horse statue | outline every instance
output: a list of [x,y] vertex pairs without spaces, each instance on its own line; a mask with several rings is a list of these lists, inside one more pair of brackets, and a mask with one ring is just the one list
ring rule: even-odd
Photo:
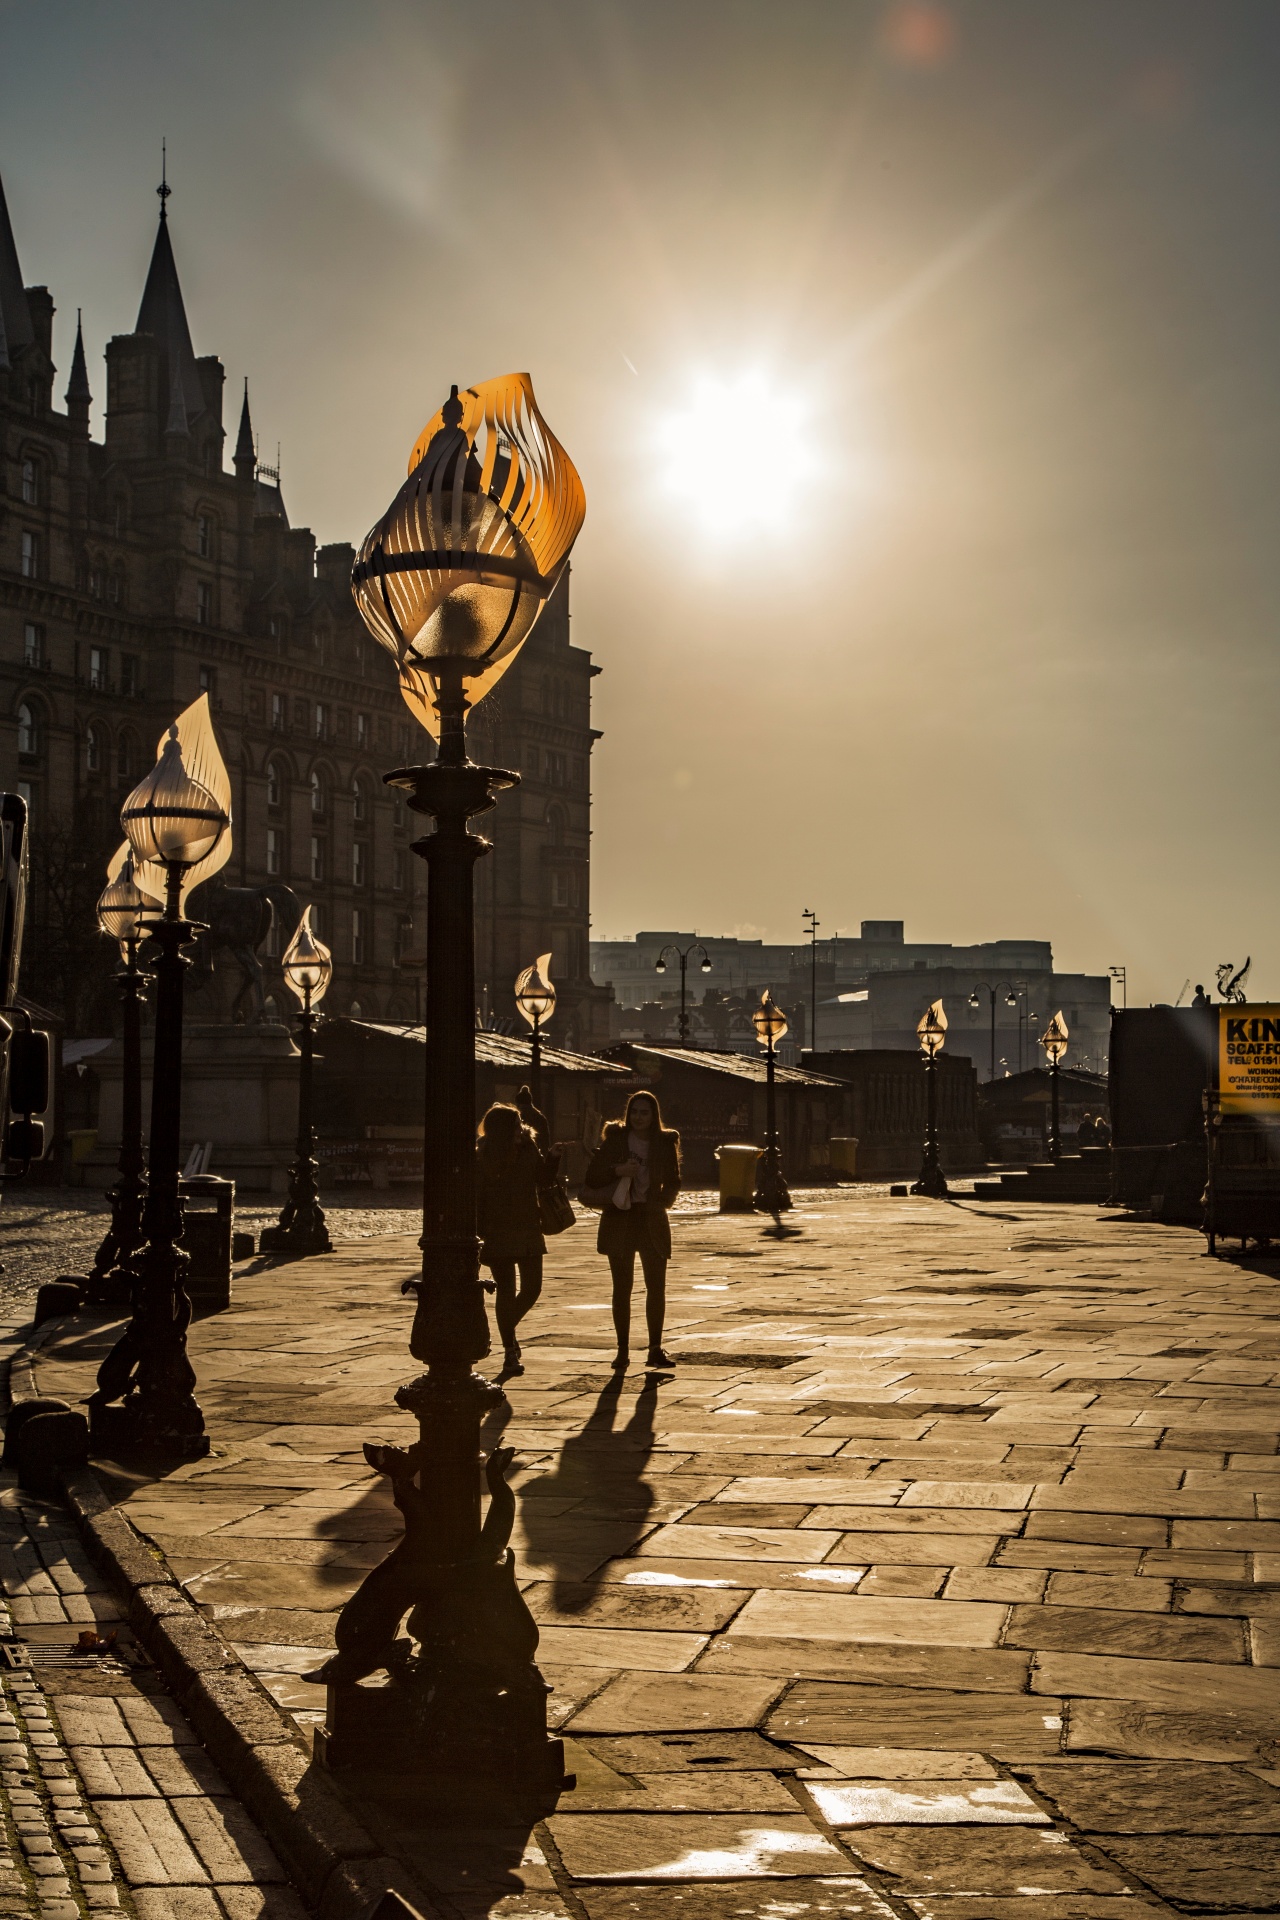
[[274,884],[259,888],[230,886],[218,874],[191,891],[188,909],[191,919],[205,923],[208,931],[199,936],[197,962],[200,986],[212,983],[215,953],[222,948],[231,953],[243,977],[231,1005],[231,1021],[246,1024],[261,1022],[265,1017],[264,971],[258,955],[275,922],[279,923],[282,951],[292,938],[302,917],[302,904],[289,886]]

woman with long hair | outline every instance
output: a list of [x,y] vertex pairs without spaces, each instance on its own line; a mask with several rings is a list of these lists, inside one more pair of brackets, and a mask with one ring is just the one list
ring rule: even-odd
[[657,1098],[650,1092],[637,1092],[630,1097],[622,1121],[608,1124],[587,1173],[583,1197],[602,1207],[596,1247],[609,1259],[612,1282],[612,1311],[617,1342],[616,1369],[625,1368],[629,1357],[631,1299],[637,1253],[644,1280],[649,1369],[668,1368],[675,1363],[663,1347],[666,1269],[672,1251],[668,1213],[681,1185],[679,1134],[663,1125]]
[[530,1102],[525,1109],[499,1102],[488,1109],[480,1122],[477,1150],[477,1226],[482,1241],[480,1261],[489,1268],[494,1283],[496,1320],[504,1352],[503,1374],[508,1377],[523,1372],[517,1326],[538,1300],[542,1289],[545,1243],[540,1222],[538,1190],[547,1177],[547,1157],[539,1146],[537,1123],[547,1124]]

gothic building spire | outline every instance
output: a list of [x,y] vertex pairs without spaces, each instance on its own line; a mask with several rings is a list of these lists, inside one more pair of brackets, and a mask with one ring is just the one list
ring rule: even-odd
[[77,310],[77,329],[72,366],[65,398],[69,407],[75,403],[82,403],[86,408],[91,402],[92,397],[88,379],[86,358],[83,340],[81,312]]
[[16,247],[1,183],[0,184],[0,366],[9,366],[13,354],[34,343],[35,335]]
[[256,458],[248,395],[248,382],[246,376],[238,434],[233,457],[233,462],[238,480],[251,482],[254,477]]
[[162,374],[162,409],[171,419],[175,394],[180,393],[188,415],[182,426],[184,431],[192,413],[198,410],[201,386],[169,234],[166,201],[172,190],[162,180],[159,226],[134,332],[151,334],[160,345]]

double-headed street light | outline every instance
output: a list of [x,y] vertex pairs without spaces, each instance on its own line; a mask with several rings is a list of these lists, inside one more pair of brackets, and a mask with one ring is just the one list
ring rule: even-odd
[[[402,695],[417,720],[439,740],[435,761],[385,775],[436,828],[414,847],[428,866],[422,1269],[409,1348],[427,1371],[397,1391],[396,1402],[418,1420],[419,1438],[408,1448],[368,1442],[365,1457],[388,1479],[406,1525],[403,1539],[346,1604],[335,1625],[336,1652],[318,1674],[329,1685],[323,1746],[328,1763],[415,1793],[417,1805],[471,1818],[479,1805],[507,1804],[513,1818],[553,1802],[563,1783],[563,1745],[546,1734],[547,1688],[534,1663],[539,1631],[517,1584],[509,1541],[516,1503],[504,1480],[513,1450],[495,1446],[484,1465],[491,1503],[481,1526],[480,1422],[505,1396],[472,1369],[490,1348],[476,1229],[473,871],[488,845],[468,827],[519,775],[473,763],[467,753],[466,714],[509,666],[558,581],[586,512],[577,472],[538,411],[528,375],[516,374],[451,394],[412,450],[408,481],[364,542],[353,572],[353,591],[365,624],[396,661]],[[384,1688],[358,1684],[380,1669],[390,1677]]]
[[520,972],[515,983],[515,1002],[518,1010],[531,1028],[531,1057],[530,1092],[534,1106],[542,1110],[542,1061],[541,1038],[542,1027],[554,1013],[557,994],[548,974],[552,955],[548,952],[540,955],[534,964]]
[[96,905],[100,932],[118,943],[123,964],[118,977],[122,1008],[121,1132],[116,1181],[106,1196],[111,1204],[111,1223],[97,1251],[86,1285],[86,1297],[96,1305],[128,1301],[132,1278],[128,1264],[143,1242],[142,1219],[146,1182],[142,1127],[141,1016],[146,991],[137,958],[143,916],[160,914],[160,902],[142,890],[135,881],[132,850],[126,840],[108,864],[108,883]]
[[702,953],[700,969],[704,974],[712,971],[712,964],[706,949],[701,942],[695,941],[683,950],[675,943],[668,943],[661,951],[655,963],[655,971],[661,975],[667,971],[667,954],[673,954],[678,961],[680,973],[679,1040],[680,1047],[688,1046],[689,1024],[687,1009],[687,969],[690,958],[696,953]]
[[295,1258],[327,1253],[333,1250],[317,1189],[312,1110],[313,1074],[313,1036],[316,1011],[329,987],[333,969],[331,952],[311,928],[312,906],[308,906],[281,961],[284,981],[299,1002],[299,1065],[298,1126],[295,1159],[289,1170],[288,1196],[276,1226],[263,1232],[259,1245],[263,1252]]
[[941,999],[931,1004],[918,1023],[917,1032],[924,1060],[926,1083],[926,1131],[920,1176],[911,1189],[913,1193],[936,1198],[948,1197],[948,1186],[940,1166],[938,1132],[937,1099],[938,1058],[945,1043],[948,1022]]
[[1058,1161],[1061,1152],[1060,1123],[1059,1068],[1068,1050],[1069,1034],[1061,1009],[1053,1015],[1039,1041],[1046,1054],[1050,1079],[1051,1115],[1048,1148],[1051,1161]]
[[1019,1005],[1016,988],[1013,983],[1004,980],[994,985],[985,981],[976,982],[967,1001],[971,1008],[976,1009],[980,1006],[980,993],[987,993],[990,1017],[990,1056],[989,1079],[994,1082],[996,1075],[996,1000],[1001,989],[1005,989],[1005,1004],[1012,1009]]
[[184,1287],[189,1258],[180,1248],[183,1220],[179,1189],[180,1165],[183,986],[188,962],[183,953],[199,929],[183,917],[185,894],[223,865],[231,853],[231,786],[214,734],[204,694],[163,737],[156,766],[126,799],[121,815],[139,886],[164,896],[163,911],[139,924],[159,949],[147,1188],[141,1224],[144,1243],[131,1263],[133,1312],[129,1325],[99,1369],[96,1389],[89,1402],[91,1441],[100,1450],[141,1447],[192,1459],[209,1451],[202,1413],[194,1397],[195,1376],[185,1350],[192,1305]]
[[777,1045],[788,1032],[788,1022],[784,1013],[773,1000],[769,988],[762,991],[760,1007],[751,1015],[757,1040],[766,1052],[766,1149],[758,1164],[755,1206],[776,1216],[792,1207],[791,1197],[783,1174],[777,1128],[775,1074]]

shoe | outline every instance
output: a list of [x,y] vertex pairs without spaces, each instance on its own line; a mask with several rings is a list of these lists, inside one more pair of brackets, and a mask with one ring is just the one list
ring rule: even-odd
[[612,1365],[612,1372],[621,1372],[626,1370],[629,1364],[629,1350],[620,1350],[615,1356]]
[[522,1357],[522,1352],[518,1340],[513,1339],[504,1345],[504,1352],[506,1359],[510,1362],[519,1363]]
[[646,1365],[649,1370],[674,1368],[676,1363],[671,1355],[661,1348],[650,1349],[647,1359]]

